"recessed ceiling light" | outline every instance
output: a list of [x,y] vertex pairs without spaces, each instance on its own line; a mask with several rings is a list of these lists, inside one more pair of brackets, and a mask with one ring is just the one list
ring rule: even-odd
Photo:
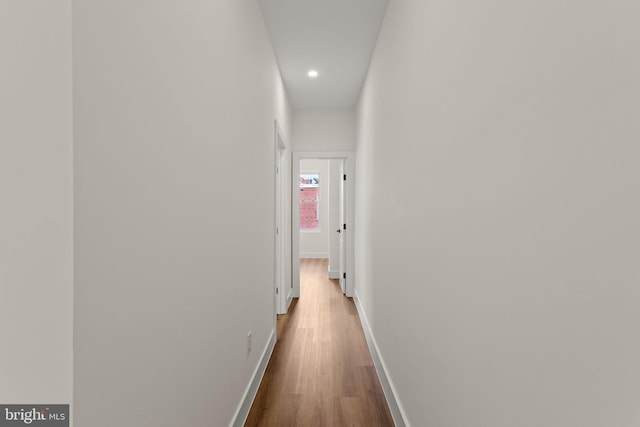
[[309,70],[308,72],[308,76],[312,78],[316,78],[318,76],[318,72],[315,70]]

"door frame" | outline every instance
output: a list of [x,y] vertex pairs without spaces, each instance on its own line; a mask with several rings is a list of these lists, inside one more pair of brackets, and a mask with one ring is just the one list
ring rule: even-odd
[[345,173],[347,177],[346,182],[346,222],[347,226],[345,235],[346,243],[346,274],[345,295],[353,298],[355,282],[355,241],[354,237],[355,225],[355,151],[328,151],[324,152],[314,151],[294,151],[292,160],[291,189],[291,216],[292,220],[291,235],[291,256],[293,297],[300,297],[300,231],[299,226],[300,222],[299,191],[300,159],[340,159],[344,160]]
[[[338,248],[339,280],[342,292],[346,295],[346,279],[343,274],[347,270],[346,265],[346,243],[348,239],[345,241],[346,230],[344,225],[347,221],[346,212],[346,196],[348,192],[346,187],[348,182],[342,179],[341,178],[339,187],[340,197],[339,215],[338,228],[337,232],[339,233],[338,240]],[[339,173],[342,176],[346,174],[346,169],[345,160],[340,160]]]
[[286,142],[281,129],[276,119],[274,125],[274,205],[274,263],[274,313],[279,314],[287,313],[291,299],[290,272],[288,268],[290,258],[288,254],[289,244],[288,222],[289,202],[287,189],[289,185],[288,181],[289,161]]

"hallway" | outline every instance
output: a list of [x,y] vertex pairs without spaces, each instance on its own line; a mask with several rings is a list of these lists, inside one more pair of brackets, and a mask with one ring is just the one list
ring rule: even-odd
[[342,295],[337,280],[327,280],[327,259],[303,259],[300,264],[301,274],[301,298],[293,302],[287,314],[278,317],[278,340],[245,425],[253,426],[393,426],[393,422],[372,361],[353,300]]

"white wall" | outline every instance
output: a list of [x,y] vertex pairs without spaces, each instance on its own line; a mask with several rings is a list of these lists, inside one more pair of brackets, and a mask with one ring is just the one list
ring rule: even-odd
[[320,193],[320,231],[300,231],[300,258],[328,258],[329,254],[329,246],[330,226],[329,222],[330,196],[330,188],[329,181],[330,177],[329,164],[329,160],[325,159],[300,159],[300,174],[318,174],[320,181],[319,193]]
[[45,403],[72,403],[73,251],[72,216],[73,204],[71,68],[71,5],[69,1],[34,0],[30,1],[8,0],[0,3],[0,153],[0,400],[3,404]]
[[[293,150],[298,152],[351,151],[355,150],[356,135],[355,118],[355,110],[293,110]],[[330,228],[327,237],[329,246],[327,252],[330,259],[330,271],[338,272],[337,239],[334,235],[337,228],[333,226],[340,221],[336,218],[339,196],[339,192],[333,192],[335,202],[331,204],[330,209],[334,209],[333,213],[329,215]],[[308,238],[301,233],[301,245],[305,245]],[[333,165],[333,171],[337,169],[338,160],[329,160]],[[306,251],[301,247],[301,254]]]
[[[100,416],[107,407],[115,411],[119,427],[228,426],[274,327],[274,118],[278,119],[290,142],[290,111],[257,1],[115,1],[79,0],[73,2],[76,198],[75,413],[78,426],[113,427],[115,419]],[[253,333],[252,353],[247,355],[247,332]]]
[[293,115],[293,151],[349,151],[355,149],[355,114],[353,110],[294,110]]
[[391,0],[358,109],[357,291],[409,423],[414,426],[535,427],[632,427],[640,425],[640,339],[637,326],[640,322],[640,221],[640,103],[638,40],[640,36],[640,8],[630,1],[556,1],[502,2]]

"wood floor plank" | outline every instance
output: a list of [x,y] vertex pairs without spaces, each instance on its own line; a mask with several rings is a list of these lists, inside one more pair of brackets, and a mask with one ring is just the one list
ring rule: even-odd
[[293,301],[287,314],[278,316],[278,340],[247,419],[245,426],[276,427],[302,426],[307,427],[374,427],[388,427],[394,424],[370,355],[353,300],[342,295],[338,281],[327,279],[327,260],[317,259],[301,259],[301,298]]

